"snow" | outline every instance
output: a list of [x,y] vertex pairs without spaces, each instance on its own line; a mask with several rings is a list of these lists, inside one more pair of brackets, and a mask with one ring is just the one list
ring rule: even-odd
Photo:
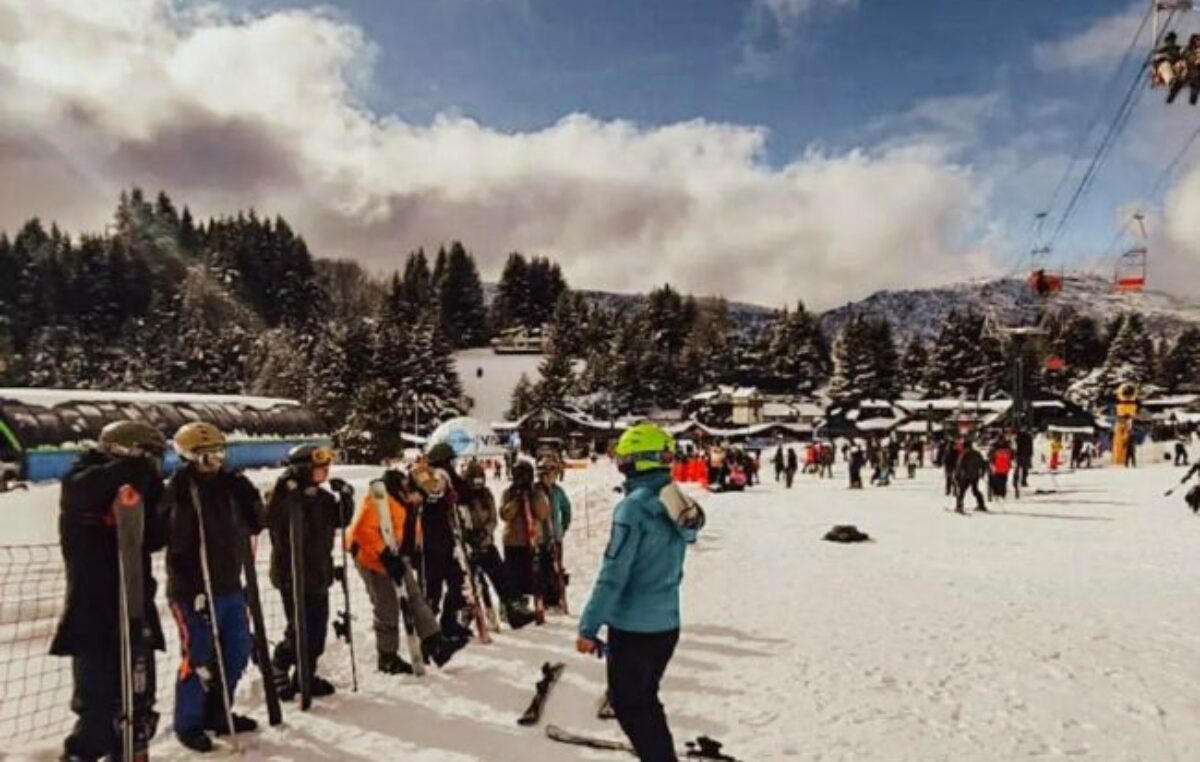
[[[663,699],[678,741],[704,733],[722,740],[738,759],[868,762],[1082,758],[1115,762],[1200,760],[1200,627],[1200,564],[1194,563],[1200,523],[1177,497],[1160,497],[1183,473],[1165,465],[1033,475],[1033,487],[1055,491],[997,505],[995,514],[960,517],[946,511],[939,469],[927,468],[888,487],[849,492],[841,463],[834,481],[802,476],[792,492],[772,483],[739,494],[701,495],[710,521],[689,557],[684,584],[684,632],[663,686]],[[500,633],[492,646],[472,645],[444,670],[421,679],[378,676],[371,668],[371,633],[359,635],[360,693],[343,690],[304,716],[285,704],[286,725],[247,738],[248,759],[394,759],[511,762],[616,759],[610,754],[560,746],[516,725],[543,660],[562,660],[569,665],[542,722],[617,738],[620,729],[593,716],[604,682],[604,664],[573,654],[574,618],[552,617],[546,627]],[[566,485],[577,505],[568,543],[573,613],[581,610],[605,545],[616,476],[603,460],[585,471],[568,471]],[[53,487],[0,497],[4,542],[13,542],[8,516],[15,503],[42,505],[48,537],[53,537]],[[819,539],[832,524],[855,524],[874,538],[869,544],[835,545]],[[331,639],[324,668],[340,689],[349,683],[344,644]],[[161,730],[154,757],[172,760],[194,759]],[[251,674],[238,700],[261,720],[256,674]],[[338,466],[359,485],[378,469]],[[159,707],[168,725],[173,689],[161,685]],[[360,605],[356,625],[366,631],[370,614]],[[58,737],[39,745],[48,760]]]
[[295,406],[299,404],[296,400],[238,395],[219,395],[176,393],[49,389],[41,388],[0,388],[0,399],[13,400],[27,405],[50,407],[77,402],[149,403],[205,403],[236,404],[262,410],[268,410],[278,406]]
[[[465,394],[473,399],[475,404],[469,415],[483,421],[503,421],[508,409],[512,394],[523,372],[533,384],[540,380],[539,366],[543,358],[539,355],[523,355],[519,354],[497,355],[489,347],[457,351],[454,356],[457,370]],[[484,371],[481,378],[476,373],[481,367]]]

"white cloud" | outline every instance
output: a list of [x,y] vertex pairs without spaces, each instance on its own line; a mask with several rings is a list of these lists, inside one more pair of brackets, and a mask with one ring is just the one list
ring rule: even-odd
[[[1098,19],[1081,31],[1058,40],[1041,44],[1035,47],[1034,54],[1036,63],[1045,70],[1100,70],[1107,65],[1114,64],[1126,51],[1146,12],[1146,4],[1139,0],[1122,13]],[[1144,31],[1141,42],[1145,46],[1151,36]]]
[[517,250],[557,257],[577,286],[638,291],[668,280],[685,289],[777,304],[799,298],[824,307],[885,287],[921,286],[987,271],[992,240],[976,225],[983,215],[978,179],[934,147],[873,147],[839,155],[811,152],[778,169],[764,164],[764,129],[699,121],[651,127],[575,114],[534,132],[504,133],[464,118],[443,117],[426,127],[371,113],[356,101],[357,88],[369,74],[373,51],[359,28],[318,13],[296,10],[238,19],[207,7],[202,15],[182,12],[163,0],[55,0],[0,0],[0,106],[0,226],[11,228],[35,213],[78,229],[96,229],[106,221],[119,188],[133,183],[166,189],[201,213],[225,213],[248,205],[287,216],[320,255],[350,257],[377,269],[394,268],[409,249],[461,237],[481,258],[485,276],[497,274],[506,252]]
[[769,14],[780,28],[786,32],[794,30],[798,23],[811,12],[818,7],[822,6],[835,7],[851,7],[857,5],[857,0],[755,0],[756,4]]

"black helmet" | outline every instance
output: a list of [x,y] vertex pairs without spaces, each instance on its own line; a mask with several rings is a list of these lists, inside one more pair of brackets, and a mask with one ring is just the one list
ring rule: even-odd
[[515,484],[525,485],[532,484],[534,477],[534,469],[532,464],[526,460],[520,460],[513,465],[512,470],[512,479]]
[[157,459],[163,457],[167,445],[165,437],[157,428],[143,421],[121,420],[106,425],[99,434],[98,443],[101,449],[118,456],[149,456]]
[[477,461],[472,461],[466,468],[465,476],[466,480],[471,487],[479,489],[486,486],[486,474],[482,465]]
[[429,464],[437,467],[448,468],[456,457],[456,453],[450,445],[444,442],[440,442],[433,445],[428,451],[426,455],[426,459]]
[[1178,38],[1176,31],[1169,31],[1164,37],[1163,39],[1165,43],[1170,44],[1176,43]]
[[329,466],[335,461],[334,451],[330,447],[309,443],[296,446],[288,452],[287,465],[304,468],[310,468],[316,466]]

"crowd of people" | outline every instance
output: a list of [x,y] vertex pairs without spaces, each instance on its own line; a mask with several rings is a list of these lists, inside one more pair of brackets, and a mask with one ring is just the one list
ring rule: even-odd
[[1196,105],[1200,100],[1200,34],[1192,34],[1186,47],[1180,46],[1176,32],[1169,31],[1152,53],[1150,63],[1153,86],[1168,88],[1167,103],[1173,103],[1184,87],[1190,88],[1190,105]]
[[[144,591],[142,609],[129,614],[144,625],[135,633],[147,682],[138,692],[135,735],[144,742],[157,732],[153,653],[166,647],[154,600],[157,584],[151,573],[151,554],[166,552],[166,598],[180,635],[181,656],[175,687],[173,730],[181,745],[200,753],[213,750],[212,736],[255,731],[257,721],[232,711],[233,696],[252,655],[255,633],[251,632],[245,581],[249,540],[265,531],[270,539],[270,582],[282,598],[287,625],[264,672],[285,702],[303,691],[308,699],[329,696],[336,688],[318,672],[330,625],[330,592],[349,571],[333,563],[339,536],[371,599],[378,672],[403,675],[431,664],[441,667],[487,627],[476,618],[481,611],[517,630],[567,606],[561,544],[571,524],[571,502],[559,483],[563,464],[555,457],[516,461],[498,507],[481,462],[459,463],[448,444],[436,444],[408,469],[388,467],[356,509],[352,485],[333,476],[334,454],[327,446],[303,445],[291,450],[284,471],[264,495],[245,475],[228,469],[225,434],[211,424],[194,421],[177,430],[173,443],[182,465],[164,481],[162,465],[168,444],[161,431],[145,422],[124,421],[108,425],[63,479],[60,508],[60,541],[67,574],[66,602],[50,651],[72,659],[74,727],[64,742],[64,760],[121,759],[122,649],[119,584],[120,555],[116,531],[118,498],[133,495],[143,509],[138,541]],[[402,621],[413,630],[408,661],[400,653]],[[500,600],[499,612],[490,608],[490,588]],[[503,557],[494,542],[502,521]]]

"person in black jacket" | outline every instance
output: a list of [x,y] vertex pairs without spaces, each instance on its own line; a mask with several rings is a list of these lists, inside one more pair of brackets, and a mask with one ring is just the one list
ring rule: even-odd
[[788,448],[785,471],[786,485],[789,490],[793,487],[795,475],[799,469],[798,458],[794,448]]
[[[259,534],[264,522],[262,502],[257,488],[243,475],[225,470],[226,442],[223,432],[207,422],[192,422],[181,427],[173,439],[183,465],[168,481],[162,512],[170,530],[167,548],[168,600],[180,632],[182,661],[177,676],[174,730],[182,745],[204,753],[214,747],[205,729],[224,735],[229,733],[222,695],[221,670],[217,668],[210,617],[215,621],[219,634],[228,701],[232,702],[234,691],[250,657],[253,645],[246,602],[241,579],[243,533]],[[235,714],[232,718],[235,732],[242,733],[258,729],[255,720]],[[213,599],[210,605],[202,556],[205,552]],[[201,530],[196,501],[203,514],[203,549],[201,545]]]
[[979,481],[987,471],[987,463],[984,457],[974,446],[973,442],[969,438],[964,441],[962,452],[959,454],[954,474],[957,488],[956,497],[956,512],[964,514],[964,502],[966,493],[969,489],[974,496],[976,503],[976,511],[987,512],[983,496],[979,488]]
[[1017,490],[1017,495],[1019,498],[1019,488],[1027,488],[1029,475],[1032,465],[1034,448],[1032,435],[1027,430],[1020,430],[1016,436],[1016,469],[1014,469],[1014,486]]
[[463,571],[454,554],[455,540],[451,516],[461,501],[467,501],[467,487],[454,468],[455,453],[447,443],[437,443],[430,448],[426,456],[427,465],[441,476],[441,480],[415,480],[426,500],[421,512],[424,527],[422,555],[427,600],[435,612],[440,612],[442,634],[449,639],[468,639],[471,633],[463,623],[469,619],[466,599],[463,592],[466,581]]
[[300,550],[304,578],[302,591],[307,640],[304,646],[313,697],[324,697],[334,693],[334,685],[316,675],[316,666],[325,646],[329,615],[329,588],[334,582],[332,551],[338,529],[348,525],[352,516],[341,510],[338,498],[320,485],[328,479],[334,455],[329,448],[302,444],[289,453],[287,468],[273,487],[267,506],[267,522],[272,548],[270,576],[273,585],[280,591],[287,622],[284,638],[277,646],[272,658],[273,668],[282,687],[281,698],[289,701],[298,692],[299,676],[292,668],[296,665],[295,613],[292,580],[292,549],[290,545],[290,508],[298,501],[304,521],[303,530],[304,545]]
[[[154,651],[165,649],[161,627],[153,601],[156,589],[149,555],[165,546],[166,532],[156,510],[162,493],[161,460],[167,443],[160,431],[143,422],[121,421],[107,425],[99,435],[98,446],[85,452],[62,479],[59,520],[60,544],[66,571],[66,602],[50,648],[51,655],[72,657],[73,691],[71,707],[78,719],[64,742],[64,760],[96,760],[106,757],[120,758],[121,750],[117,721],[121,703],[118,552],[114,508],[118,490],[127,485],[141,495],[144,513],[142,548],[146,631],[140,634]],[[153,737],[159,716],[152,710],[155,692],[153,654],[149,653],[148,686],[134,712],[143,738]]]

